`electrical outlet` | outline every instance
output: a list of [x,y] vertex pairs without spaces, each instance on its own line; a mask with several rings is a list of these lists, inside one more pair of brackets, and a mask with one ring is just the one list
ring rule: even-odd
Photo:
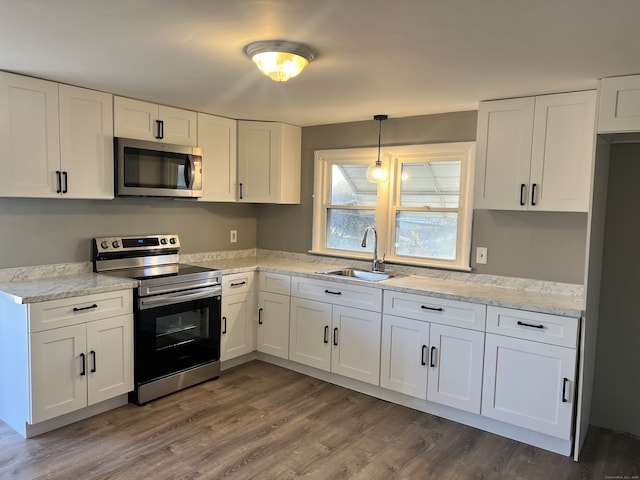
[[233,243],[237,243],[237,230],[231,230],[230,233],[230,242]]
[[479,264],[487,264],[487,260],[488,250],[486,247],[477,247],[476,256],[476,263]]

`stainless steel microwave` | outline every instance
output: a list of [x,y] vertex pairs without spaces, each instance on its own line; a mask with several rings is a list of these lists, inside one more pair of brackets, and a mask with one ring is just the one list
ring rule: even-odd
[[158,142],[137,140],[125,138],[115,138],[115,189],[118,196],[180,197],[200,197],[202,193],[202,149],[194,147],[166,144]]

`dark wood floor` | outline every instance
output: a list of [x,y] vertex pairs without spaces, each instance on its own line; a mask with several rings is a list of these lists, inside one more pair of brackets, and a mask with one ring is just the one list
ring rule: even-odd
[[640,478],[640,439],[591,427],[581,462],[449,421],[379,400],[259,361],[254,361],[223,373],[221,378],[155,401],[143,407],[128,405],[26,441],[0,421],[0,479],[244,479],[285,479],[303,477],[315,479],[544,479],[575,479]]

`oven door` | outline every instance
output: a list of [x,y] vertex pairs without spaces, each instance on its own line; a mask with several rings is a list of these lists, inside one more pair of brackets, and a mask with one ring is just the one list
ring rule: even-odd
[[[135,324],[135,383],[143,383],[207,363],[219,360],[220,352],[221,295],[219,287],[215,289],[200,289],[181,294],[158,295],[139,299]],[[206,292],[214,290],[218,294],[212,295]]]

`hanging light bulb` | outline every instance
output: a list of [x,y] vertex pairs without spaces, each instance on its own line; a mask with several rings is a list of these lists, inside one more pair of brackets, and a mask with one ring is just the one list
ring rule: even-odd
[[375,163],[369,166],[366,172],[366,176],[369,182],[374,183],[381,183],[387,180],[388,176],[388,173],[380,158],[381,144],[381,129],[382,121],[387,119],[389,116],[381,114],[383,115],[376,115],[372,118],[379,121],[378,152],[377,159]]

